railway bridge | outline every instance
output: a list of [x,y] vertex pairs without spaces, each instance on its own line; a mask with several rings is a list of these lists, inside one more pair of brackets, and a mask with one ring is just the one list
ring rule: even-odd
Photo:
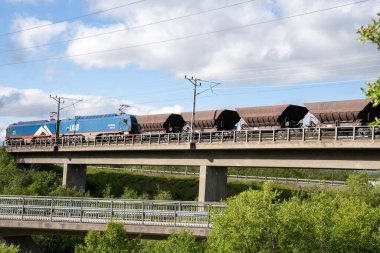
[[[44,164],[51,163],[64,165],[63,184],[70,186],[84,187],[86,179],[86,165],[187,165],[200,167],[199,180],[199,202],[218,201],[226,197],[227,173],[227,167],[252,167],[338,169],[376,169],[380,167],[380,137],[375,127],[353,127],[318,127],[311,129],[300,128],[288,129],[268,129],[240,131],[222,131],[195,133],[142,134],[125,136],[121,138],[109,139],[96,138],[91,141],[76,140],[72,141],[46,139],[28,143],[14,141],[7,143],[6,150],[14,155],[19,163],[30,164]],[[58,146],[58,150],[53,146]]]

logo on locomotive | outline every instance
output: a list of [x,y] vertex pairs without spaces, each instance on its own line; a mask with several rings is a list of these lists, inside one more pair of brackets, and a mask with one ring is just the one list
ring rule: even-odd
[[78,131],[79,131],[79,124],[72,124],[66,129],[71,132]]

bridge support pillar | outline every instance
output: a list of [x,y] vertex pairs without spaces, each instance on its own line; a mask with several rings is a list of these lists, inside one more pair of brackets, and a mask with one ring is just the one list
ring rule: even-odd
[[198,201],[201,202],[208,202],[219,201],[226,198],[227,194],[227,167],[218,167],[204,166],[200,166],[199,188],[199,192]]
[[70,164],[66,163],[64,164],[63,173],[63,181],[62,185],[64,186],[71,187],[75,187],[78,189],[83,188],[84,190],[86,183],[86,170],[87,166],[84,164]]

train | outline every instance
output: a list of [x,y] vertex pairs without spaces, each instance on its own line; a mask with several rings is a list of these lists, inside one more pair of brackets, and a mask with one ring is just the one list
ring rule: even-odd
[[[380,116],[380,107],[373,107],[373,103],[364,99],[307,103],[303,106],[290,104],[280,105],[236,108],[235,110],[217,110],[197,111],[193,123],[193,130],[200,133],[205,132],[241,130],[251,130],[292,129],[322,127],[366,126]],[[179,114],[133,115],[123,113],[87,116],[77,116],[73,118],[60,120],[58,125],[56,119],[13,123],[6,128],[6,142],[15,141],[26,144],[36,142],[42,139],[55,139],[57,124],[59,128],[59,137],[61,141],[85,142],[98,138],[108,141],[114,141],[133,134],[147,134],[178,133],[190,131],[192,112],[184,112]]]

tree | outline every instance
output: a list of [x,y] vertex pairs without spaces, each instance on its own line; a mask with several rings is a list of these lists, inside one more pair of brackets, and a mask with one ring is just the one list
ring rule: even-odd
[[263,191],[248,190],[238,195],[227,200],[227,207],[222,216],[215,216],[213,229],[208,240],[208,245],[211,252],[226,252],[230,253],[237,252],[278,252],[278,239],[277,235],[278,221],[277,215],[278,203],[277,201],[278,193],[272,190],[272,182],[266,182],[263,187]]
[[154,248],[149,249],[150,252],[159,253],[197,253],[204,252],[204,244],[201,242],[196,242],[196,241],[195,237],[189,232],[190,231],[184,230],[179,231],[179,232],[171,234],[167,240],[158,242],[152,247]]
[[106,186],[102,192],[103,198],[114,198],[114,195],[112,193],[112,188],[111,184],[106,184]]
[[359,174],[349,178],[347,189],[337,191],[331,190],[318,190],[302,195],[295,195],[289,200],[277,201],[278,193],[271,191],[270,184],[265,184],[263,191],[257,191],[249,190],[227,200],[227,207],[222,216],[217,216],[214,221],[214,227],[208,240],[209,252],[289,252],[380,252],[380,221],[379,188],[368,183],[368,176]]
[[128,239],[126,232],[124,229],[123,224],[119,223],[111,222],[108,223],[104,232],[94,231],[90,231],[86,237],[84,245],[79,245],[75,247],[75,252],[80,253],[93,253],[97,252],[108,253],[112,253],[127,252],[132,253],[140,251],[140,239]]
[[[374,19],[372,20],[372,24],[370,24],[366,27],[362,26],[357,32],[360,36],[359,41],[363,43],[369,41],[377,45],[379,51],[380,49],[380,13],[377,14],[378,18],[378,20]],[[373,83],[367,83],[367,88],[363,90],[367,97],[373,102],[375,107],[379,105],[380,103],[380,78],[379,78]],[[376,118],[375,124],[378,125],[380,124],[380,119]]]
[[124,191],[120,198],[125,199],[137,199],[139,198],[138,195],[137,191],[134,190],[127,187],[126,188],[125,186]]
[[173,200],[173,198],[170,192],[169,191],[159,190],[157,194],[154,196],[154,200]]
[[9,246],[4,243],[0,243],[0,252],[3,253],[16,253],[20,252],[20,250],[18,246],[14,246],[13,244],[9,245]]
[[342,199],[339,204],[339,206],[331,218],[332,221],[330,245],[329,250],[331,252],[380,252],[380,208],[374,208],[359,199]]
[[18,174],[16,163],[12,156],[8,154],[4,148],[0,148],[0,176],[1,174],[0,181],[0,190],[1,194],[6,188],[7,190],[8,186],[13,179],[16,174]]

